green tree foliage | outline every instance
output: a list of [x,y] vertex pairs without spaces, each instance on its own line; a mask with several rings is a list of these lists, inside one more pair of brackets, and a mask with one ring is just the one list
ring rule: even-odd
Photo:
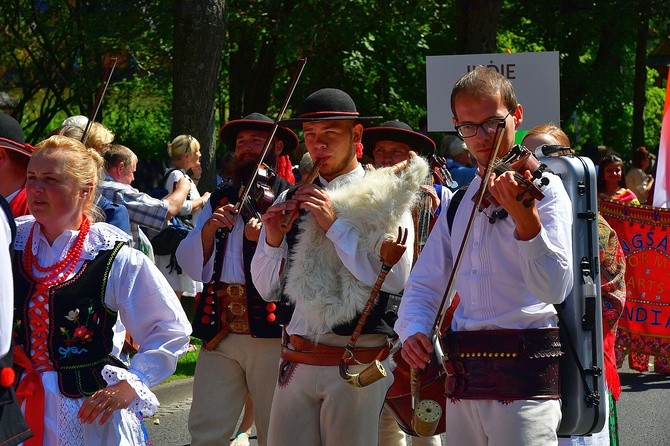
[[[169,129],[169,109],[163,104],[169,104],[171,32],[172,20],[170,1],[155,2],[151,0],[7,0],[0,3],[1,31],[3,44],[0,49],[0,90],[9,93],[16,101],[9,110],[23,125],[28,141],[36,143],[50,130],[58,126],[65,117],[78,114],[89,116],[112,58],[117,57],[117,65],[97,120],[114,129],[121,142],[132,147],[151,148],[156,137],[167,140]],[[146,126],[151,120],[167,122],[167,127],[150,128]]]
[[[508,0],[467,2],[459,0],[348,0],[336,2],[323,0],[232,0],[225,2],[227,26],[216,96],[215,131],[224,121],[258,111],[275,117],[297,58],[307,55],[308,63],[288,110],[294,114],[304,98],[319,87],[338,87],[350,92],[362,113],[400,119],[415,126],[426,105],[425,56],[483,51],[559,51],[561,72],[561,122],[577,145],[589,140],[611,146],[625,156],[632,147],[633,82],[635,71],[635,45],[641,4],[649,7],[647,52],[668,36],[669,19],[664,0],[614,0],[531,2]],[[169,138],[173,113],[178,113],[171,103],[173,0],[7,0],[0,3],[1,30],[5,44],[0,49],[0,89],[19,99],[11,111],[24,124],[33,142],[67,115],[89,112],[103,74],[105,56],[120,55],[127,65],[115,75],[102,108],[102,122],[112,128],[121,140],[142,155],[161,155]],[[658,142],[662,90],[651,85],[655,73],[649,72],[644,107],[644,139],[653,151]]]
[[[622,0],[597,0],[589,2],[576,2],[569,0],[550,2],[505,2],[498,37],[502,49],[509,48],[516,52],[529,51],[558,51],[560,55],[561,85],[561,124],[569,133],[573,142],[578,146],[590,140],[599,145],[605,145],[624,155],[631,151],[634,70],[635,66],[635,47],[637,27],[640,22],[639,7],[642,2],[648,2],[652,12],[649,37],[649,49],[668,36],[669,17],[661,1],[653,0],[626,1]],[[661,128],[653,117],[661,112],[650,102],[645,109],[645,134],[649,148],[657,146]],[[655,93],[647,87],[647,97]]]

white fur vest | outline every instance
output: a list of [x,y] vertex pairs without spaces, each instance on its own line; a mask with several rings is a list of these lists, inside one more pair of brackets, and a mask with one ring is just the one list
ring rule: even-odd
[[[300,230],[291,253],[284,291],[291,301],[300,307],[306,318],[308,335],[330,331],[334,326],[354,320],[363,310],[373,287],[358,281],[339,259],[334,244],[328,238],[311,213],[307,213],[300,222]],[[362,179],[325,189],[334,205],[338,218],[355,228],[360,234],[359,249],[379,255],[380,242],[388,238],[395,239],[403,214],[411,210],[417,198],[420,185],[424,183],[429,173],[428,163],[422,157],[413,157],[408,167],[399,174],[394,174],[389,167],[368,172]]]

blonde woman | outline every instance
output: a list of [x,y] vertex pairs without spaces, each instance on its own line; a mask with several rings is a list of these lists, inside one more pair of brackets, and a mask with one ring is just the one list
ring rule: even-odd
[[[15,364],[22,368],[17,393],[36,444],[58,444],[79,445],[100,444],[144,445],[148,443],[137,414],[151,415],[159,402],[149,389],[173,373],[179,356],[187,349],[191,327],[169,284],[145,255],[129,246],[130,236],[117,228],[94,220],[93,207],[102,161],[99,154],[73,139],[57,135],[38,144],[28,166],[26,189],[30,215],[18,219],[13,266],[15,281],[14,304]],[[111,355],[113,348],[119,349],[124,338],[114,337],[114,326],[118,318],[122,318],[127,330],[142,346],[127,368]]]
[[[195,184],[186,172],[200,166],[200,144],[192,135],[178,135],[166,148],[170,159],[170,167],[165,171],[164,182],[161,186],[165,188],[168,194],[172,192],[176,183],[182,178],[186,178],[191,183],[191,188],[187,197],[177,215],[194,222],[197,215],[209,198],[210,194],[208,191],[201,196]],[[165,276],[179,298],[184,294],[193,296],[202,289],[202,284],[195,281],[185,274],[176,262],[174,255],[156,255],[155,260],[158,267]]]

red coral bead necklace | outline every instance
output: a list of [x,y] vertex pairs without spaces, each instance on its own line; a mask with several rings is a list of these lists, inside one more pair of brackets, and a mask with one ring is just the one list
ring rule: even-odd
[[[76,240],[69,249],[65,257],[61,260],[47,267],[41,266],[32,251],[32,245],[35,228],[38,222],[35,222],[32,228],[24,250],[24,269],[37,284],[38,288],[46,289],[65,280],[71,274],[81,257],[83,250],[84,242],[90,228],[90,222],[87,216],[83,214],[83,217]],[[33,268],[38,271],[47,274],[42,277],[36,277],[33,272]]]

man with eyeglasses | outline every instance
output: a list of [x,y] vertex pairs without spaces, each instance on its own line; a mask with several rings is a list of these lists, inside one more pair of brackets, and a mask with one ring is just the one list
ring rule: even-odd
[[[456,290],[461,298],[450,327],[441,337],[444,354],[444,366],[448,373],[446,380],[446,439],[448,444],[487,445],[556,445],[561,414],[558,362],[561,350],[554,304],[562,303],[572,286],[571,241],[572,210],[569,198],[559,178],[551,173],[543,173],[550,181],[542,190],[545,196],[540,200],[526,200],[523,182],[511,171],[481,179],[497,145],[499,159],[513,148],[515,131],[523,120],[523,107],[517,103],[512,83],[492,69],[477,67],[459,79],[453,89],[451,99],[454,126],[478,164],[478,172],[458,205],[452,197],[442,206],[457,206],[451,231],[446,218],[454,209],[442,212],[406,286],[395,329],[403,343],[402,355],[411,367],[424,368],[428,360],[436,360],[430,336],[442,297],[445,293],[452,270],[456,269],[450,295]],[[485,180],[492,195],[491,203],[476,210],[473,200]],[[534,181],[530,171],[520,172],[528,182]],[[459,250],[469,228],[470,233],[460,255]]]

